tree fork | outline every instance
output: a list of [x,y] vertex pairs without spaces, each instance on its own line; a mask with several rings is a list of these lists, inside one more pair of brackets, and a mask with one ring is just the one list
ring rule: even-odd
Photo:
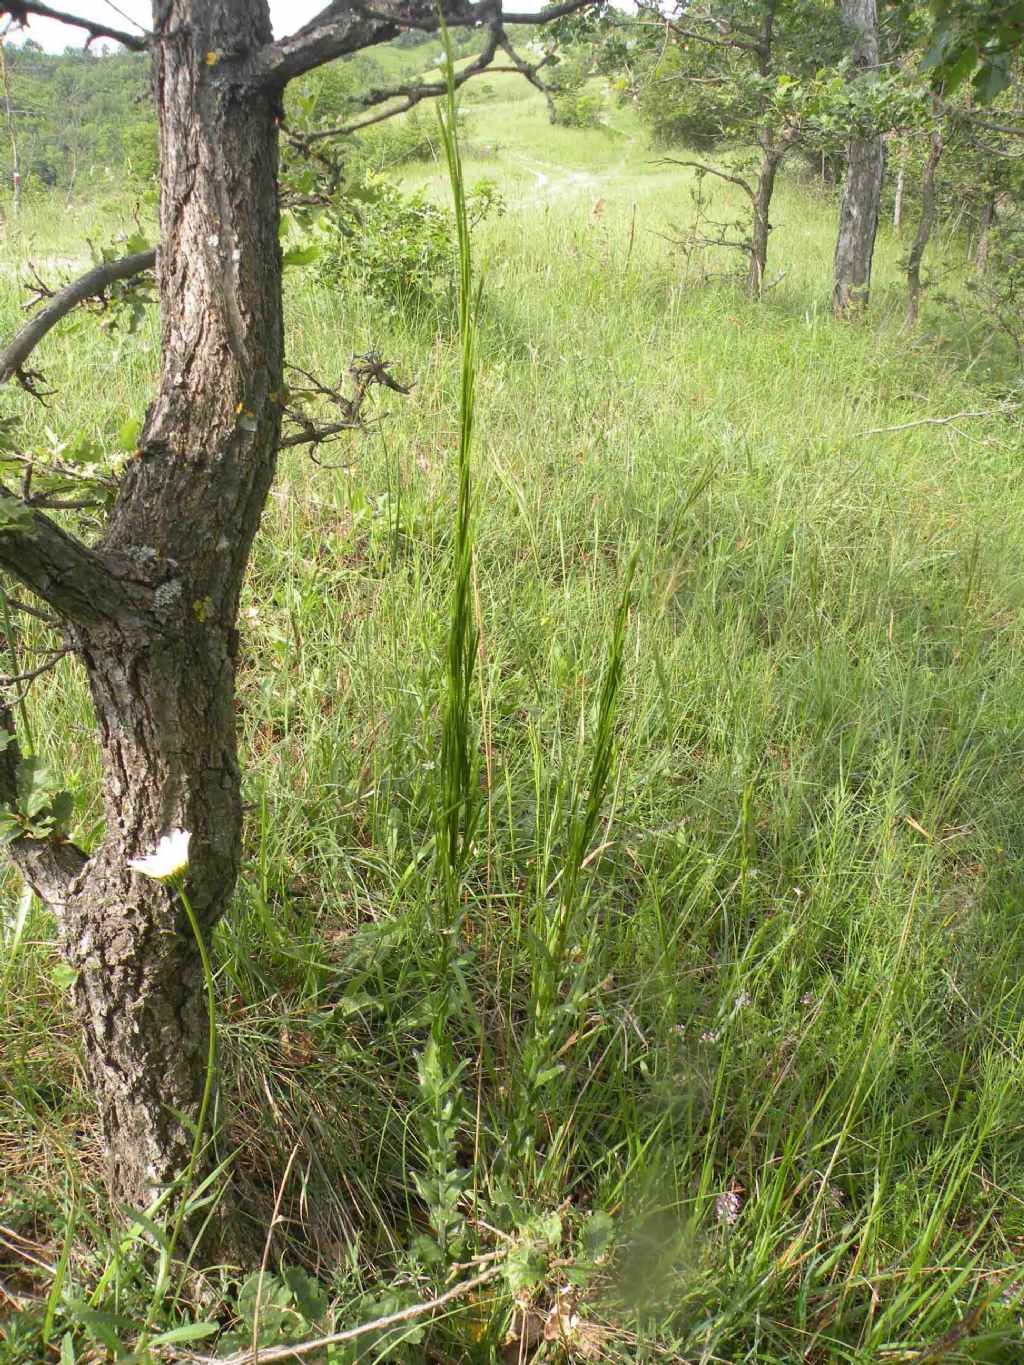
[[[156,259],[161,321],[161,372],[135,455],[128,463],[102,538],[90,548],[0,487],[0,512],[12,503],[20,517],[0,534],[0,565],[50,605],[88,677],[102,759],[106,832],[92,856],[59,839],[17,839],[10,850],[29,883],[58,913],[63,951],[76,972],[75,1002],[104,1136],[111,1194],[120,1202],[142,1208],[183,1173],[190,1155],[191,1129],[203,1087],[208,1037],[200,955],[180,902],[169,888],[133,873],[128,865],[175,826],[193,834],[186,892],[207,941],[233,893],[241,856],[240,773],[235,738],[236,623],[241,586],[281,445],[283,353],[282,266],[278,238],[278,134],[283,88],[294,75],[393,35],[403,26],[438,27],[435,0],[357,10],[337,0],[291,37],[273,42],[267,0],[155,0],[153,32],[135,37],[83,20],[90,36],[113,36],[151,54],[160,146],[160,240]],[[44,331],[37,316],[0,357],[8,373],[17,375]],[[499,0],[475,6],[453,0],[444,11],[454,24],[502,23]],[[51,325],[97,286],[95,279],[56,295],[44,321]],[[0,801],[17,801],[16,746],[0,757]],[[507,23],[542,22],[585,8],[593,0],[569,0],[537,15],[506,15]],[[15,16],[59,14],[35,0],[0,9]],[[149,263],[138,259],[105,267],[107,283]]]

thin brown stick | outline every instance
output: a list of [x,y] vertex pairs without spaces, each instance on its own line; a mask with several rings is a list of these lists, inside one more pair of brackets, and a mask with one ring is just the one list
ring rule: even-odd
[[32,1306],[34,1301],[29,1297],[19,1294],[5,1284],[3,1280],[0,1280],[0,1299],[5,1300],[11,1304],[16,1311],[23,1311]]
[[294,1345],[271,1347],[259,1351],[258,1355],[250,1351],[226,1357],[191,1356],[198,1365],[271,1365],[271,1362],[302,1358],[324,1350],[330,1346],[357,1339],[370,1333],[384,1330],[432,1313],[492,1281],[503,1272],[503,1265],[496,1265],[472,1279],[463,1282],[433,1299],[398,1311],[351,1329]]
[[[319,130],[306,134],[294,134],[292,140],[298,145],[310,146],[325,139],[348,135],[411,109],[423,100],[443,96],[447,91],[447,82],[440,81],[401,85],[369,90],[359,97],[359,104],[365,109],[394,100],[403,100],[400,104],[367,117],[358,118],[332,128]],[[505,37],[499,25],[492,22],[484,48],[467,66],[453,75],[455,88],[460,87],[473,77],[493,69],[490,65]]]
[[296,1142],[291,1151],[276,1196],[271,1218],[269,1223],[260,1265],[259,1278],[253,1313],[253,1323],[251,1352],[254,1362],[258,1362],[260,1356],[259,1331],[264,1279],[269,1258],[274,1231],[280,1219],[280,1208],[295,1158],[300,1146]]
[[662,159],[663,163],[694,168],[737,186],[743,190],[752,201],[755,199],[755,193],[751,185],[744,179],[703,162],[693,160],[668,157]]
[[56,1268],[53,1264],[41,1259],[35,1252],[44,1250],[38,1244],[30,1241],[22,1236],[14,1230],[0,1223],[0,1244],[6,1247],[10,1252],[41,1269],[51,1275],[56,1275]]
[[985,410],[966,411],[943,417],[926,417],[899,424],[866,430],[854,434],[856,438],[901,431],[923,426],[944,426],[960,420],[993,416],[1008,415],[1017,409],[1018,404]]
[[45,662],[32,670],[13,675],[4,676],[0,677],[0,688],[5,688],[20,684],[27,684],[37,679],[52,669],[65,657],[72,651],[68,646],[52,652]]

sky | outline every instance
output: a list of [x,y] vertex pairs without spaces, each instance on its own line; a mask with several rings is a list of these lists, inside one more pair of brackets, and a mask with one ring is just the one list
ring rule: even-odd
[[[151,0],[63,0],[56,8],[105,23],[126,32],[149,27],[152,11]],[[17,42],[28,36],[49,51],[60,52],[67,46],[82,46],[87,36],[83,30],[72,28],[59,22],[32,17],[24,34],[12,33],[12,39]],[[275,36],[280,37],[296,30],[326,6],[328,0],[269,0]],[[535,0],[520,0],[515,7],[522,12],[541,7]]]

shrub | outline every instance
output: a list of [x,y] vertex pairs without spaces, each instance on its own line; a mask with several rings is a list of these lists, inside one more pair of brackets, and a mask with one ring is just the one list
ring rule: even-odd
[[[356,289],[380,307],[400,311],[430,310],[449,313],[454,300],[456,275],[455,226],[451,211],[427,200],[422,190],[408,195],[380,173],[368,171],[347,187],[316,226],[320,277],[339,288]],[[480,180],[466,197],[471,222],[475,224],[505,208],[494,182]]]
[[986,268],[965,284],[990,325],[1013,344],[1019,366],[1024,364],[1024,213],[1011,210],[992,228]]
[[[415,106],[404,118],[391,120],[361,137],[360,144],[368,163],[378,171],[414,162],[435,160],[444,157],[438,125],[432,110],[429,115],[419,106]],[[466,139],[466,118],[460,113],[456,116],[460,139]]]
[[554,96],[554,123],[560,126],[579,128],[592,128],[600,126],[604,109],[604,101],[599,95],[581,92],[570,94]]
[[700,150],[710,150],[722,140],[722,111],[716,87],[682,79],[686,73],[711,71],[710,58],[703,50],[682,52],[676,47],[668,47],[641,86],[639,94],[639,110],[642,119],[649,127],[655,146],[683,145]]
[[159,154],[155,124],[150,121],[137,120],[124,128],[122,135],[122,142],[125,172],[134,181],[148,183],[156,179],[159,168]]

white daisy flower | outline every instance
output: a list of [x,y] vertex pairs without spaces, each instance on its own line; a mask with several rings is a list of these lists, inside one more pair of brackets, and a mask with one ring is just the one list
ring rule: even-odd
[[174,829],[160,839],[155,850],[143,857],[128,860],[128,866],[137,873],[162,882],[173,879],[187,869],[189,861],[189,847],[191,832],[178,829]]

